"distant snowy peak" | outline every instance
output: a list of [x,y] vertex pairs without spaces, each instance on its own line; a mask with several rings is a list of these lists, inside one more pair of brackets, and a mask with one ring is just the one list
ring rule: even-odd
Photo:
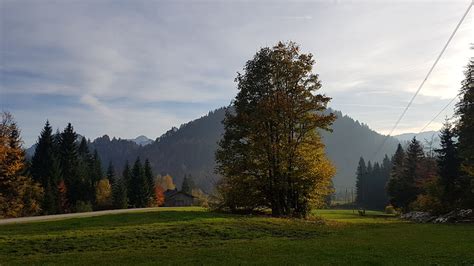
[[132,141],[139,145],[144,146],[150,144],[154,142],[154,140],[150,139],[147,137],[143,135],[139,136],[134,139],[130,139],[130,141]]

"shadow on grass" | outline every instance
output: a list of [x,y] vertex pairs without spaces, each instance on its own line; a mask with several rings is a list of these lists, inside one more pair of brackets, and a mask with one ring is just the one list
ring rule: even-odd
[[54,232],[72,230],[86,230],[91,228],[102,227],[111,228],[125,226],[133,226],[158,223],[171,223],[188,222],[198,220],[213,220],[221,218],[231,218],[240,216],[223,213],[214,213],[206,211],[181,211],[177,209],[170,210],[148,211],[132,213],[112,214],[101,216],[74,218],[58,220],[24,223],[4,225],[0,226],[0,235],[26,235],[39,232]]

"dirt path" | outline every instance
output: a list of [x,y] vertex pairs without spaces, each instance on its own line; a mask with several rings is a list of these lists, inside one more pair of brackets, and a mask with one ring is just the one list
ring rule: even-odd
[[65,214],[51,215],[42,216],[26,217],[16,218],[0,219],[0,225],[7,224],[17,223],[36,222],[40,221],[59,220],[73,218],[87,217],[102,216],[100,215],[115,214],[137,212],[149,211],[159,209],[157,208],[139,208],[135,209],[128,209],[110,210],[90,212],[78,213]]

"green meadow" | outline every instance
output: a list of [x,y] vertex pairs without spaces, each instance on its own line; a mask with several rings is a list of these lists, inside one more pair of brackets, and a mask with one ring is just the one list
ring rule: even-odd
[[51,264],[157,264],[161,265],[174,264],[224,265],[233,264],[270,264],[274,265],[293,264],[344,265],[348,264],[373,265],[474,265],[474,225],[442,225],[409,223],[379,212],[368,212],[366,216],[360,216],[350,210],[317,210],[311,219],[305,220],[214,213],[198,207],[186,208],[158,208],[140,212],[50,221],[0,225],[0,265]]

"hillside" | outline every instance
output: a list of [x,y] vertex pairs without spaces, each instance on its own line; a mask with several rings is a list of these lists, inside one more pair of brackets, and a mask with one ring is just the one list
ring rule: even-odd
[[[190,174],[201,188],[206,191],[211,191],[215,182],[218,178],[214,172],[214,153],[217,147],[217,143],[223,132],[223,126],[220,122],[224,119],[225,107],[211,112],[205,116],[182,125],[178,128],[174,128],[165,133],[154,142],[145,146],[141,146],[132,141],[115,138],[111,140],[107,135],[93,141],[91,147],[97,149],[103,162],[104,168],[111,160],[120,173],[125,161],[133,162],[138,155],[142,159],[149,158],[155,173],[170,174],[175,178],[175,182],[180,185],[185,174]],[[337,173],[334,179],[334,185],[339,189],[346,187],[353,186],[355,182],[355,169],[360,156],[367,158],[372,158],[376,150],[383,141],[384,137],[371,129],[366,125],[354,120],[338,111],[334,111],[338,118],[333,125],[333,133],[322,132],[323,140],[326,145],[328,155],[337,168]],[[375,160],[381,160],[385,154],[392,154],[398,142],[395,138],[389,138],[386,144]]]

